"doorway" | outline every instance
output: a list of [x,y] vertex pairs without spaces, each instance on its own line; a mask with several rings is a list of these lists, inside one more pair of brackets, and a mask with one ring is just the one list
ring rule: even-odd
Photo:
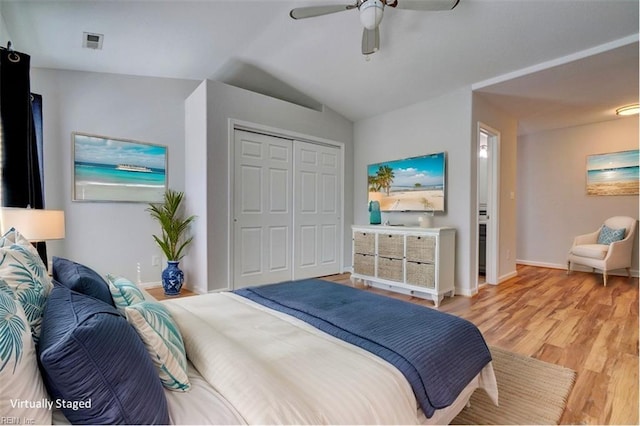
[[500,144],[500,132],[479,121],[477,133],[477,192],[476,223],[478,247],[477,252],[477,277],[476,290],[480,284],[498,284],[497,275],[499,262],[498,251],[499,219],[499,188]]

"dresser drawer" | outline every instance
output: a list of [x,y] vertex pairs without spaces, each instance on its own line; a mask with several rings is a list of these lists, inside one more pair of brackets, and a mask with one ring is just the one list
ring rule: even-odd
[[375,233],[357,231],[353,233],[354,249],[354,253],[366,254],[373,255],[375,254]]
[[378,235],[378,252],[379,256],[391,258],[402,259],[404,256],[404,236],[400,234],[382,234],[382,233]]
[[353,267],[354,269],[354,273],[364,275],[371,276],[375,276],[375,256],[371,255],[361,254],[356,253],[354,256],[354,263]]
[[393,281],[403,281],[403,275],[404,271],[403,266],[404,261],[402,259],[382,257],[378,257],[378,272],[377,277]]
[[406,283],[432,289],[435,289],[435,265],[431,263],[407,262],[406,264],[407,272]]
[[407,247],[406,254],[406,258],[408,261],[419,262],[434,262],[435,258],[435,254],[436,238],[432,236],[425,236],[407,235],[406,240]]

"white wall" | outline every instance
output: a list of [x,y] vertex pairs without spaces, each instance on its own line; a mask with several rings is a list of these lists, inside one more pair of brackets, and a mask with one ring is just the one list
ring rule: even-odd
[[[474,161],[472,170],[471,158],[475,158],[475,139],[472,143],[471,120],[472,97],[470,88],[463,88],[437,98],[357,122],[354,126],[354,224],[368,224],[367,185],[367,175],[366,168],[368,164],[443,151],[447,151],[447,162],[446,213],[436,215],[433,222],[435,227],[448,226],[456,228],[456,270],[455,275],[456,293],[470,294],[475,283],[476,272],[471,270],[469,258],[476,249],[472,245],[472,213],[475,209],[476,178]],[[418,213],[383,213],[382,221],[418,226]],[[475,227],[473,235],[475,245]]]
[[[544,266],[566,268],[566,255],[576,235],[594,231],[610,216],[623,215],[638,218],[638,196],[586,196],[586,159],[588,155],[638,149],[638,116],[627,118],[539,133],[521,137],[518,146],[518,186],[520,195],[518,201],[518,236],[517,255],[519,261]],[[636,238],[632,270],[638,274],[638,232]]]
[[0,2],[0,46],[6,47],[7,46],[7,42],[11,40],[10,36],[8,32],[6,23],[3,17],[2,10],[3,2]]
[[[182,263],[182,268],[185,273],[185,285],[194,291],[200,293],[206,293],[208,289],[205,280],[199,278],[203,273],[208,275],[209,267],[207,256],[208,252],[207,223],[207,178],[208,174],[207,123],[207,81],[203,81],[185,101],[185,186],[188,190],[185,194],[185,210],[198,216],[191,226],[192,244]],[[198,273],[193,271],[203,271]]]
[[[229,197],[231,188],[229,173],[229,153],[230,119],[240,120],[313,137],[344,143],[345,151],[345,192],[344,196],[345,252],[345,264],[350,265],[350,229],[353,207],[353,174],[350,166],[353,162],[353,126],[351,122],[328,108],[318,111],[214,81],[207,80],[204,84],[206,88],[206,104],[202,105],[202,85],[187,102],[190,114],[197,114],[196,109],[207,109],[207,135],[206,158],[207,164],[206,187],[187,187],[187,198],[196,197],[207,202],[200,201],[191,213],[206,219],[206,229],[199,228],[199,234],[192,249],[206,253],[206,264],[201,262],[197,265],[189,265],[187,272],[195,289],[210,291],[229,287],[231,283],[229,243],[231,226]],[[204,178],[196,168],[186,167],[186,182]],[[197,145],[201,144],[201,135],[196,133],[193,143]],[[187,117],[188,122],[198,120]],[[187,140],[189,146],[193,141]]]
[[75,131],[107,136],[124,138],[168,146],[168,173],[169,187],[183,191],[185,185],[184,168],[184,100],[200,82],[194,81],[114,75],[108,74],[32,68],[31,73],[31,90],[43,95],[44,142],[45,160],[45,201],[48,208],[64,209],[66,218],[66,236],[64,240],[48,243],[50,255],[63,256],[90,266],[102,274],[109,272],[122,275],[132,280],[137,280],[136,264],[141,263],[141,282],[160,282],[160,274],[164,266],[151,266],[151,256],[162,254],[150,235],[159,232],[159,227],[150,217],[144,203],[114,203],[72,202],[72,166],[71,133]]

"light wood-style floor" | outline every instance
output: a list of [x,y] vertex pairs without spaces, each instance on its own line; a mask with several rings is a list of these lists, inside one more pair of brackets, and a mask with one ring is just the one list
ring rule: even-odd
[[[468,319],[480,329],[488,343],[511,351],[570,368],[577,372],[576,383],[570,395],[560,424],[639,424],[639,358],[638,278],[609,276],[607,288],[603,286],[601,275],[579,272],[566,275],[566,271],[518,265],[518,276],[496,286],[486,285],[473,297],[457,296],[445,299],[438,309]],[[371,291],[434,308],[431,301],[371,288]],[[351,284],[348,273],[323,278],[344,284]],[[359,282],[356,287],[364,287]]]

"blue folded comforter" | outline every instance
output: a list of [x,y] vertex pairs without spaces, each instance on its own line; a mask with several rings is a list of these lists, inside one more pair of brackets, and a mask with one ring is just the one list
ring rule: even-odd
[[369,351],[396,366],[407,378],[425,415],[430,418],[435,410],[449,406],[464,388],[491,360],[491,355],[482,335],[475,325],[464,319],[411,303],[316,279],[310,279],[235,290],[235,293],[275,310],[294,316],[329,334]]

